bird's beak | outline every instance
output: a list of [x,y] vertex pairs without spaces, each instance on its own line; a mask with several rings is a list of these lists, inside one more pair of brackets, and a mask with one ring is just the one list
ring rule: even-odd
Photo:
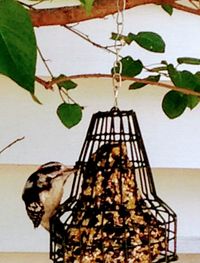
[[67,166],[64,170],[64,172],[76,172],[78,169],[73,166]]
[[63,174],[65,178],[65,183],[69,177],[72,173],[75,173],[78,169],[73,167],[72,165],[72,167],[68,166],[63,170]]

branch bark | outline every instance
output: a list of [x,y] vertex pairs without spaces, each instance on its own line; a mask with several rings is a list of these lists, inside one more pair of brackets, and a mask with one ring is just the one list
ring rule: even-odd
[[[32,21],[34,27],[48,26],[57,25],[64,25],[98,18],[103,18],[109,15],[113,14],[117,12],[116,2],[112,0],[96,0],[92,11],[90,15],[87,15],[84,8],[82,6],[64,7],[60,8],[44,9],[30,9],[30,13]],[[165,4],[169,4],[173,7],[179,10],[198,15],[200,15],[200,9],[191,8],[184,5],[178,3],[173,0],[126,0],[126,9],[130,9],[140,5],[153,4],[158,4],[156,5]]]
[[[179,92],[183,93],[183,94],[196,96],[200,98],[200,92],[194,91],[190,89],[178,87],[173,85],[161,82],[155,82],[143,79],[132,77],[128,77],[122,76],[122,80],[124,81],[126,80],[139,83],[143,83],[148,85],[152,85],[152,86],[165,88]],[[87,74],[75,75],[60,77],[59,79],[55,79],[51,81],[44,81],[37,77],[36,80],[36,81],[42,85],[47,89],[51,90],[53,89],[53,85],[63,82],[67,80],[77,79],[88,78],[110,78],[114,77],[110,74],[102,74],[99,73],[95,74]]]

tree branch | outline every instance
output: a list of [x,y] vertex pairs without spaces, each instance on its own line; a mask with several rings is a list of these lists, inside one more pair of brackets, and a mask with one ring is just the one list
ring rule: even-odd
[[[113,14],[117,12],[116,2],[112,0],[96,0],[92,11],[90,15],[87,15],[85,10],[82,6],[64,7],[60,8],[44,9],[36,9],[30,8],[30,13],[32,21],[33,26],[38,27],[42,26],[59,25],[64,25],[72,23],[75,23],[87,20],[98,18],[103,18],[109,15]],[[175,0],[126,0],[126,9],[133,8],[137,6],[149,4],[155,4],[159,5],[164,4],[168,4],[175,8],[179,10],[198,15],[200,15],[200,9],[192,8],[175,2]]]
[[0,149],[0,154],[1,154],[6,150],[16,143],[24,139],[25,137],[24,136],[22,137],[17,139],[9,144],[1,150]]
[[[180,92],[187,95],[191,95],[200,97],[200,92],[195,91],[185,88],[177,87],[173,85],[161,82],[155,82],[143,79],[131,77],[127,77],[123,76],[122,79],[123,80],[128,80],[134,82],[143,83],[149,85],[158,86],[156,87],[161,87],[169,89]],[[61,77],[58,79],[54,79],[51,81],[47,81],[35,79],[40,83],[43,82],[46,84],[44,84],[46,89],[53,89],[53,85],[63,82],[67,80],[75,79],[88,78],[112,78],[112,75],[110,74],[102,74],[98,73],[96,74],[83,74],[79,75],[63,76],[61,79]]]

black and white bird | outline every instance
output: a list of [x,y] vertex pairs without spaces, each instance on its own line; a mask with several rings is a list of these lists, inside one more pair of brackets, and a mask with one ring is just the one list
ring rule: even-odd
[[50,220],[52,216],[56,213],[56,211],[60,204],[63,195],[64,189],[64,185],[69,176],[77,170],[76,168],[72,167],[65,166],[64,164],[57,162],[49,162],[41,166],[28,178],[23,191],[22,198],[25,203],[26,210],[29,217],[32,221],[35,228],[41,224],[46,230],[50,231]]

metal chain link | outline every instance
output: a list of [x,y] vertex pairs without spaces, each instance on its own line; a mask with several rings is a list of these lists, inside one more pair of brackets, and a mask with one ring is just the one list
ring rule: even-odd
[[121,87],[122,83],[122,76],[121,78],[122,70],[122,64],[120,60],[120,52],[125,43],[120,37],[123,33],[124,25],[124,11],[126,7],[126,0],[116,0],[117,10],[116,20],[117,30],[117,35],[116,35],[114,47],[116,55],[115,61],[113,65],[113,74],[112,78],[113,80],[114,100],[114,107],[117,108],[118,108],[118,98],[119,88]]

